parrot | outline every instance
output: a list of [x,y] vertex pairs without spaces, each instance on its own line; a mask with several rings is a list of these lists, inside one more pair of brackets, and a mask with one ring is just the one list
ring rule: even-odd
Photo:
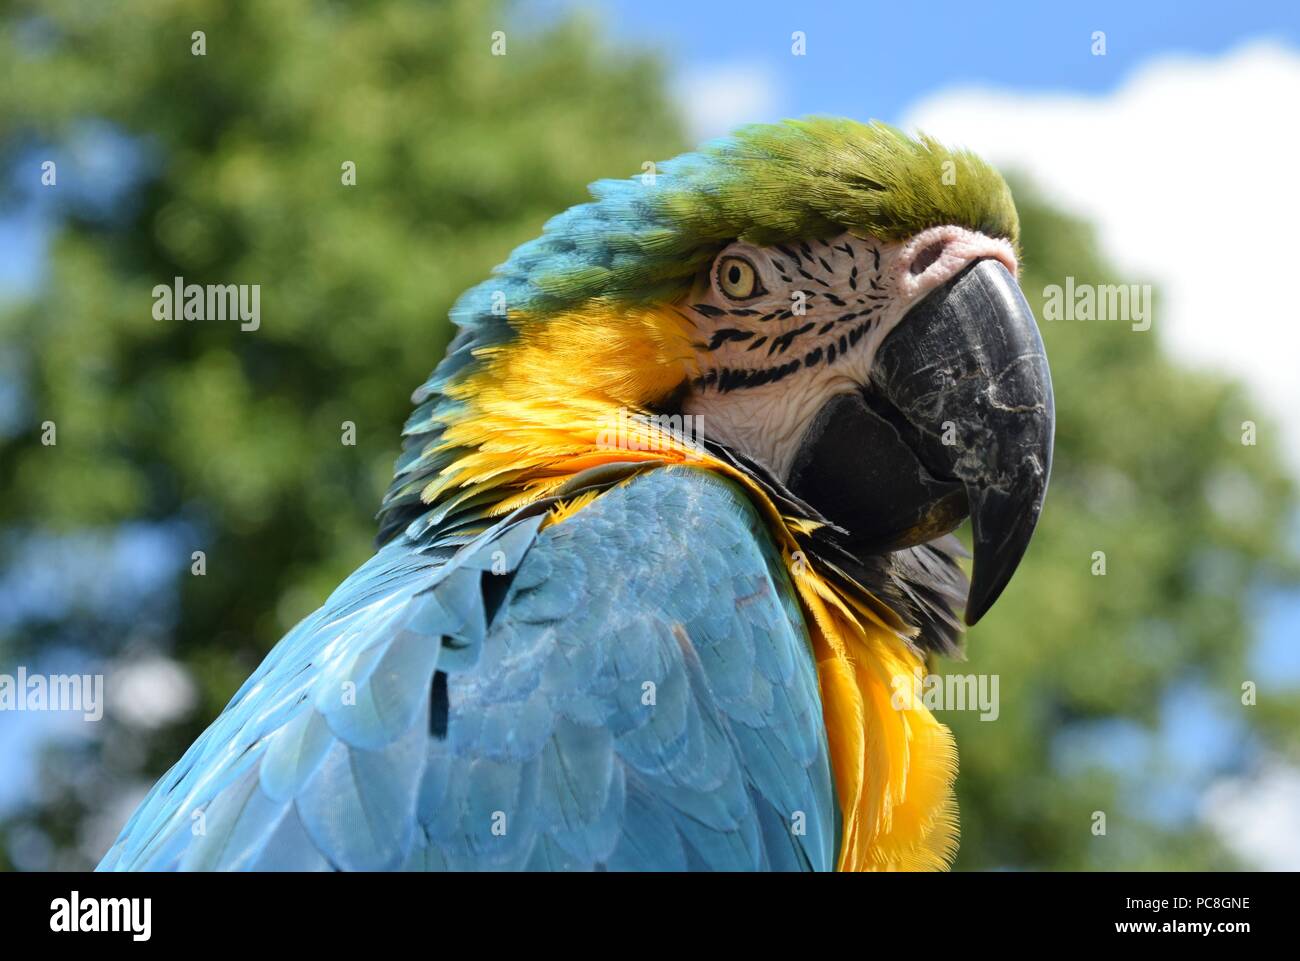
[[[1020,564],[1041,512],[1050,472],[1055,416],[1045,345],[1019,283],[1019,221],[1009,185],[975,153],[882,123],[816,116],[743,127],[630,177],[592,183],[589,200],[555,216],[450,308],[455,333],[429,379],[415,391],[391,485],[378,508],[376,552],[274,647],[212,723],[142,801],[100,863],[99,870],[636,871],[946,870],[959,845],[955,737],[923,702],[905,694],[933,657],[960,653],[963,631],[990,610]],[[970,552],[953,532],[969,518]]]

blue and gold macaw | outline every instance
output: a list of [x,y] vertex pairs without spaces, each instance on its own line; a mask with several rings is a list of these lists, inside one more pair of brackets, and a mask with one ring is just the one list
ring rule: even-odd
[[[997,598],[1020,561],[1038,517],[1049,473],[1054,417],[1049,371],[1035,321],[1016,283],[1018,218],[1004,180],[977,157],[878,124],[814,119],[748,127],[635,178],[593,184],[593,200],[559,215],[452,309],[459,333],[415,400],[395,478],[380,511],[379,551],[277,645],[220,716],[151,791],[102,862],[102,869],[726,870],[931,869],[949,865],[957,844],[954,738],[921,703],[897,694],[930,653],[956,648],[959,606],[973,624]],[[973,576],[968,592],[952,530],[969,514],[973,524]]]

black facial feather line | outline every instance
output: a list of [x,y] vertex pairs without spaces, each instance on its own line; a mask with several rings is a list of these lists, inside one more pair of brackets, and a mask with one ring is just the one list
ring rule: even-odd
[[[713,328],[708,343],[696,345],[711,352],[731,343],[745,343],[745,355],[766,347],[763,356],[776,359],[785,354],[806,334],[821,339],[842,325],[855,324],[826,343],[816,344],[794,360],[751,368],[719,366],[691,381],[697,389],[711,388],[723,392],[775,383],[801,369],[833,364],[846,355],[879,320],[875,315],[889,298],[880,282],[881,250],[873,245],[865,247],[860,256],[870,255],[870,265],[859,262],[859,252],[849,241],[833,245],[816,241],[775,246],[784,259],[771,255],[768,259],[785,284],[794,284],[786,263],[794,263],[794,273],[825,290],[803,290],[805,307],[819,295],[829,304],[848,310],[830,319],[816,318],[780,334],[756,336],[757,331],[733,326]],[[702,302],[688,308],[698,316],[712,322],[722,317],[753,318],[758,324],[783,323],[796,317],[793,305],[782,309],[773,305],[765,311],[745,305],[725,308]],[[834,292],[834,282],[841,278],[856,294],[856,303],[852,306]],[[880,293],[858,293],[860,284]]]

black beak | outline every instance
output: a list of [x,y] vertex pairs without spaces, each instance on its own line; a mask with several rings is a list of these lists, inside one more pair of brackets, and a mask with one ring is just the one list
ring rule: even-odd
[[965,612],[966,624],[975,624],[997,599],[1017,568],[1037,523],[1049,477],[1054,427],[1054,402],[1045,351],[1032,313],[1012,275],[997,260],[979,260],[912,308],[877,350],[869,387],[860,393],[841,395],[826,405],[805,434],[791,471],[789,488],[851,534],[850,545],[856,553],[893,551],[929,541],[954,529],[968,513],[973,520],[974,570]]

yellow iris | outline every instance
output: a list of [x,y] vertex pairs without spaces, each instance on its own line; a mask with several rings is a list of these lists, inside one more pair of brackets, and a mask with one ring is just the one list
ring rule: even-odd
[[746,299],[753,296],[759,289],[758,278],[754,267],[745,259],[733,256],[724,258],[719,262],[717,275],[720,288],[729,297],[735,299]]

